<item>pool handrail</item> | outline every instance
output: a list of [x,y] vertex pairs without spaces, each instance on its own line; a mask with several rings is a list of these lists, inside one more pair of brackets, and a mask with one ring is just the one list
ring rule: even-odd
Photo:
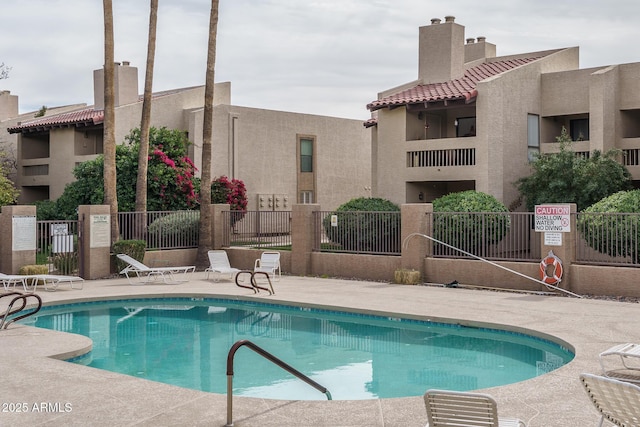
[[232,409],[233,389],[233,377],[234,373],[233,366],[235,353],[240,347],[245,346],[305,382],[326,395],[328,400],[333,400],[330,392],[324,387],[275,356],[248,340],[240,340],[233,344],[229,351],[227,359],[227,423],[225,427],[233,427]]
[[[5,329],[11,324],[15,322],[36,314],[42,308],[42,300],[40,296],[34,293],[29,293],[23,294],[19,292],[11,292],[6,294],[0,295],[0,298],[7,296],[17,295],[9,303],[5,313],[0,316],[0,330]],[[27,307],[27,301],[29,297],[34,297],[37,301],[37,306],[31,311],[26,312],[8,320],[7,319],[11,316],[30,309],[32,307]],[[18,308],[14,308],[14,304],[20,300],[23,304]]]

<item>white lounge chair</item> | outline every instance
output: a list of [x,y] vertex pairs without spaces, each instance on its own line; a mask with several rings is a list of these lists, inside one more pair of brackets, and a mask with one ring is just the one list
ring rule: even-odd
[[72,276],[49,274],[43,274],[39,275],[28,276],[32,281],[33,289],[34,293],[38,284],[43,283],[45,290],[49,291],[53,291],[57,290],[59,285],[64,284],[68,284],[71,289],[83,289],[84,279],[80,277],[76,276]]
[[580,379],[583,386],[595,408],[602,415],[599,426],[602,426],[605,419],[618,426],[640,426],[640,387],[631,383],[592,374],[581,374]]
[[[635,343],[623,343],[615,345],[600,353],[599,358],[603,373],[605,377],[617,379],[624,381],[631,382],[640,383],[640,345]],[[615,361],[619,361],[616,365]]]
[[[147,283],[152,280],[160,278],[166,283],[174,283],[188,281],[188,274],[195,272],[195,266],[158,267],[149,267],[141,262],[136,260],[130,256],[125,254],[117,254],[117,257],[128,265],[119,273],[126,276],[130,284],[134,284],[135,283],[131,280],[133,275],[138,279],[139,283]],[[181,279],[176,279],[175,275],[182,274]]]
[[242,270],[235,268],[231,267],[226,251],[222,250],[209,250],[208,255],[210,266],[205,269],[206,275],[206,279],[209,280],[209,273],[214,273],[213,278],[215,282],[218,282],[221,276],[228,275],[231,280],[235,275]]
[[258,272],[262,273],[266,273],[275,280],[276,278],[279,279],[281,275],[280,264],[280,252],[274,252],[266,251],[261,254],[261,258],[255,260],[254,269],[254,273]]
[[55,291],[61,283],[68,283],[72,289],[82,289],[84,280],[80,277],[74,276],[57,275],[49,274],[23,275],[8,275],[0,273],[0,278],[5,290],[9,290],[10,285],[15,289],[16,285],[22,285],[25,292],[35,292],[38,284],[43,283],[45,290],[51,291]]
[[30,283],[28,280],[29,276],[23,275],[9,275],[0,273],[0,280],[2,283],[5,291],[9,291],[9,287],[11,286],[15,289],[15,285],[22,285],[24,290],[27,292],[31,291],[29,289]]
[[526,427],[524,422],[516,418],[499,418],[495,400],[491,396],[484,394],[430,389],[424,395],[424,400],[427,412],[428,422],[427,427],[463,426],[510,427]]

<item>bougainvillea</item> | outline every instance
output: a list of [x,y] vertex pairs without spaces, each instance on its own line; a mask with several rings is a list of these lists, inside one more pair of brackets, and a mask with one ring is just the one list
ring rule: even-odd
[[228,176],[222,176],[212,181],[211,190],[212,203],[225,203],[230,205],[230,209],[233,210],[246,211],[247,205],[246,189],[243,181],[236,179],[229,180]]
[[232,225],[244,217],[247,209],[247,203],[246,188],[244,182],[235,178],[230,180],[227,176],[221,176],[212,181],[211,190],[212,203],[229,204],[232,212],[231,220]]

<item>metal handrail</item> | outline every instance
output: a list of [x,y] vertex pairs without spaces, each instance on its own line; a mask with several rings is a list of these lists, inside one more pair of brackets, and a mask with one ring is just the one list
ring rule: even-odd
[[[19,292],[12,292],[0,296],[0,298],[12,295],[19,295],[12,299],[7,308],[0,321],[0,330],[5,329],[11,324],[15,322],[36,314],[42,308],[42,300],[40,296],[34,293],[23,294]],[[7,321],[7,318],[12,315],[18,313],[27,309],[27,301],[30,296],[36,298],[38,305],[34,310],[20,315]],[[15,303],[20,300],[22,303],[18,309],[13,307]]]
[[328,400],[332,400],[332,396],[327,389],[310,378],[260,347],[248,340],[239,340],[230,348],[227,359],[227,422],[226,427],[233,427],[232,413],[233,385],[233,366],[235,353],[240,347],[245,346],[272,362],[313,387],[319,391],[325,394]]

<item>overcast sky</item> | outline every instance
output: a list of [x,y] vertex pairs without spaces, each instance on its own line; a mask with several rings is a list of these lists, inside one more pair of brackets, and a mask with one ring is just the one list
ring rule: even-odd
[[[231,81],[233,105],[361,119],[370,117],[365,105],[377,97],[377,92],[417,79],[418,27],[430,24],[430,19],[453,15],[458,23],[466,27],[465,37],[485,36],[488,42],[496,44],[498,56],[557,48],[580,46],[580,68],[640,61],[639,36],[640,1],[635,0],[249,0],[220,0],[216,72],[216,82]],[[34,111],[41,107],[93,102],[92,71],[103,66],[102,0],[0,0],[0,62],[12,68],[8,79],[0,81],[0,90],[8,90],[19,97],[20,112]],[[204,84],[210,0],[160,0],[154,86],[157,91]],[[149,0],[114,0],[115,61],[128,61],[139,68],[140,90],[142,94],[149,18]]]

